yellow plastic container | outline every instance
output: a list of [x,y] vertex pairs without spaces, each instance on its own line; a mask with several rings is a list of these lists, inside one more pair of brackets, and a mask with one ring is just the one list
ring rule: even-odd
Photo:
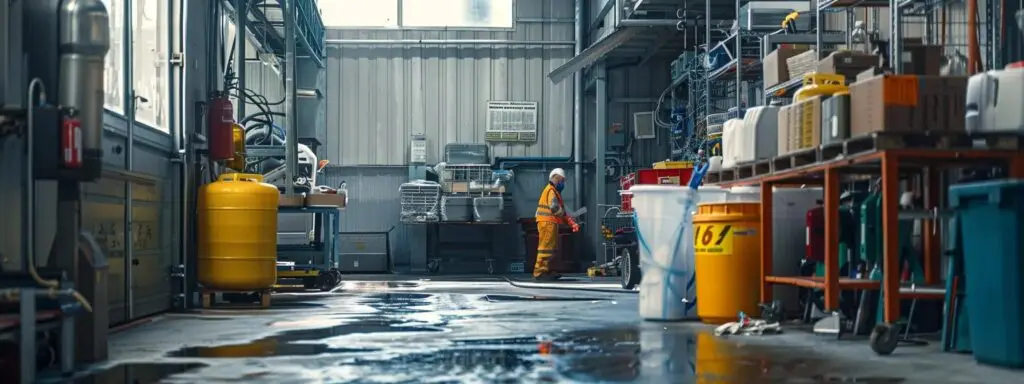
[[264,183],[261,175],[235,173],[220,175],[217,181],[200,187],[198,198],[198,237],[199,243],[198,266],[198,281],[206,289],[216,291],[241,291],[248,292],[269,289],[276,283],[277,212],[279,191],[275,186]]
[[738,313],[742,311],[752,316],[759,315],[760,283],[759,203],[741,202],[699,204],[697,213],[694,217],[697,314],[703,322],[710,324],[720,324],[737,320]]
[[841,75],[831,74],[812,73],[804,75],[802,87],[795,92],[793,98],[794,103],[809,99],[816,96],[827,95],[831,95],[837,92],[844,91],[848,92],[848,88],[845,77]]
[[653,169],[672,169],[693,168],[693,162],[689,161],[661,161],[653,164]]

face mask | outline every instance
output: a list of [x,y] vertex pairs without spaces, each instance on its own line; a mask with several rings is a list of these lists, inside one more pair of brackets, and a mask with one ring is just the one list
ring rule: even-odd
[[564,181],[559,181],[559,182],[555,184],[555,187],[558,192],[562,192],[565,186]]

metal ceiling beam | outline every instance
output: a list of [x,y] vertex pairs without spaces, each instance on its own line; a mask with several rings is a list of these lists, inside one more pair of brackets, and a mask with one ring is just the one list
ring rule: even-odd
[[608,0],[604,5],[597,15],[591,22],[589,28],[589,32],[592,32],[597,29],[599,24],[603,23],[606,17],[614,6],[614,0]]
[[550,72],[548,76],[554,83],[558,83],[569,77],[574,73],[600,60],[607,54],[628,41],[643,31],[643,28],[620,28],[607,35],[599,41],[584,50],[578,55],[574,57],[562,65]]

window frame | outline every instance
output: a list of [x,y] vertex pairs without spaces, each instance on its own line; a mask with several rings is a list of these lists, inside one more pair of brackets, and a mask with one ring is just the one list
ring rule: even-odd
[[337,26],[325,25],[325,29],[344,30],[394,31],[466,31],[489,32],[512,32],[516,30],[518,15],[518,0],[510,0],[511,12],[511,27],[460,26],[407,26],[404,22],[404,0],[393,0],[397,2],[396,26]]

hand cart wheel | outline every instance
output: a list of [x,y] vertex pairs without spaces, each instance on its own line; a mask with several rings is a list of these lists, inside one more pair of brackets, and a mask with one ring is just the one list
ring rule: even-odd
[[870,336],[869,341],[870,347],[876,354],[884,356],[889,355],[895,350],[899,341],[899,326],[894,324],[877,324],[874,328]]
[[620,275],[621,285],[623,289],[630,290],[634,289],[639,283],[641,279],[641,274],[638,263],[638,256],[636,252],[632,252],[629,247],[622,248],[620,262]]

